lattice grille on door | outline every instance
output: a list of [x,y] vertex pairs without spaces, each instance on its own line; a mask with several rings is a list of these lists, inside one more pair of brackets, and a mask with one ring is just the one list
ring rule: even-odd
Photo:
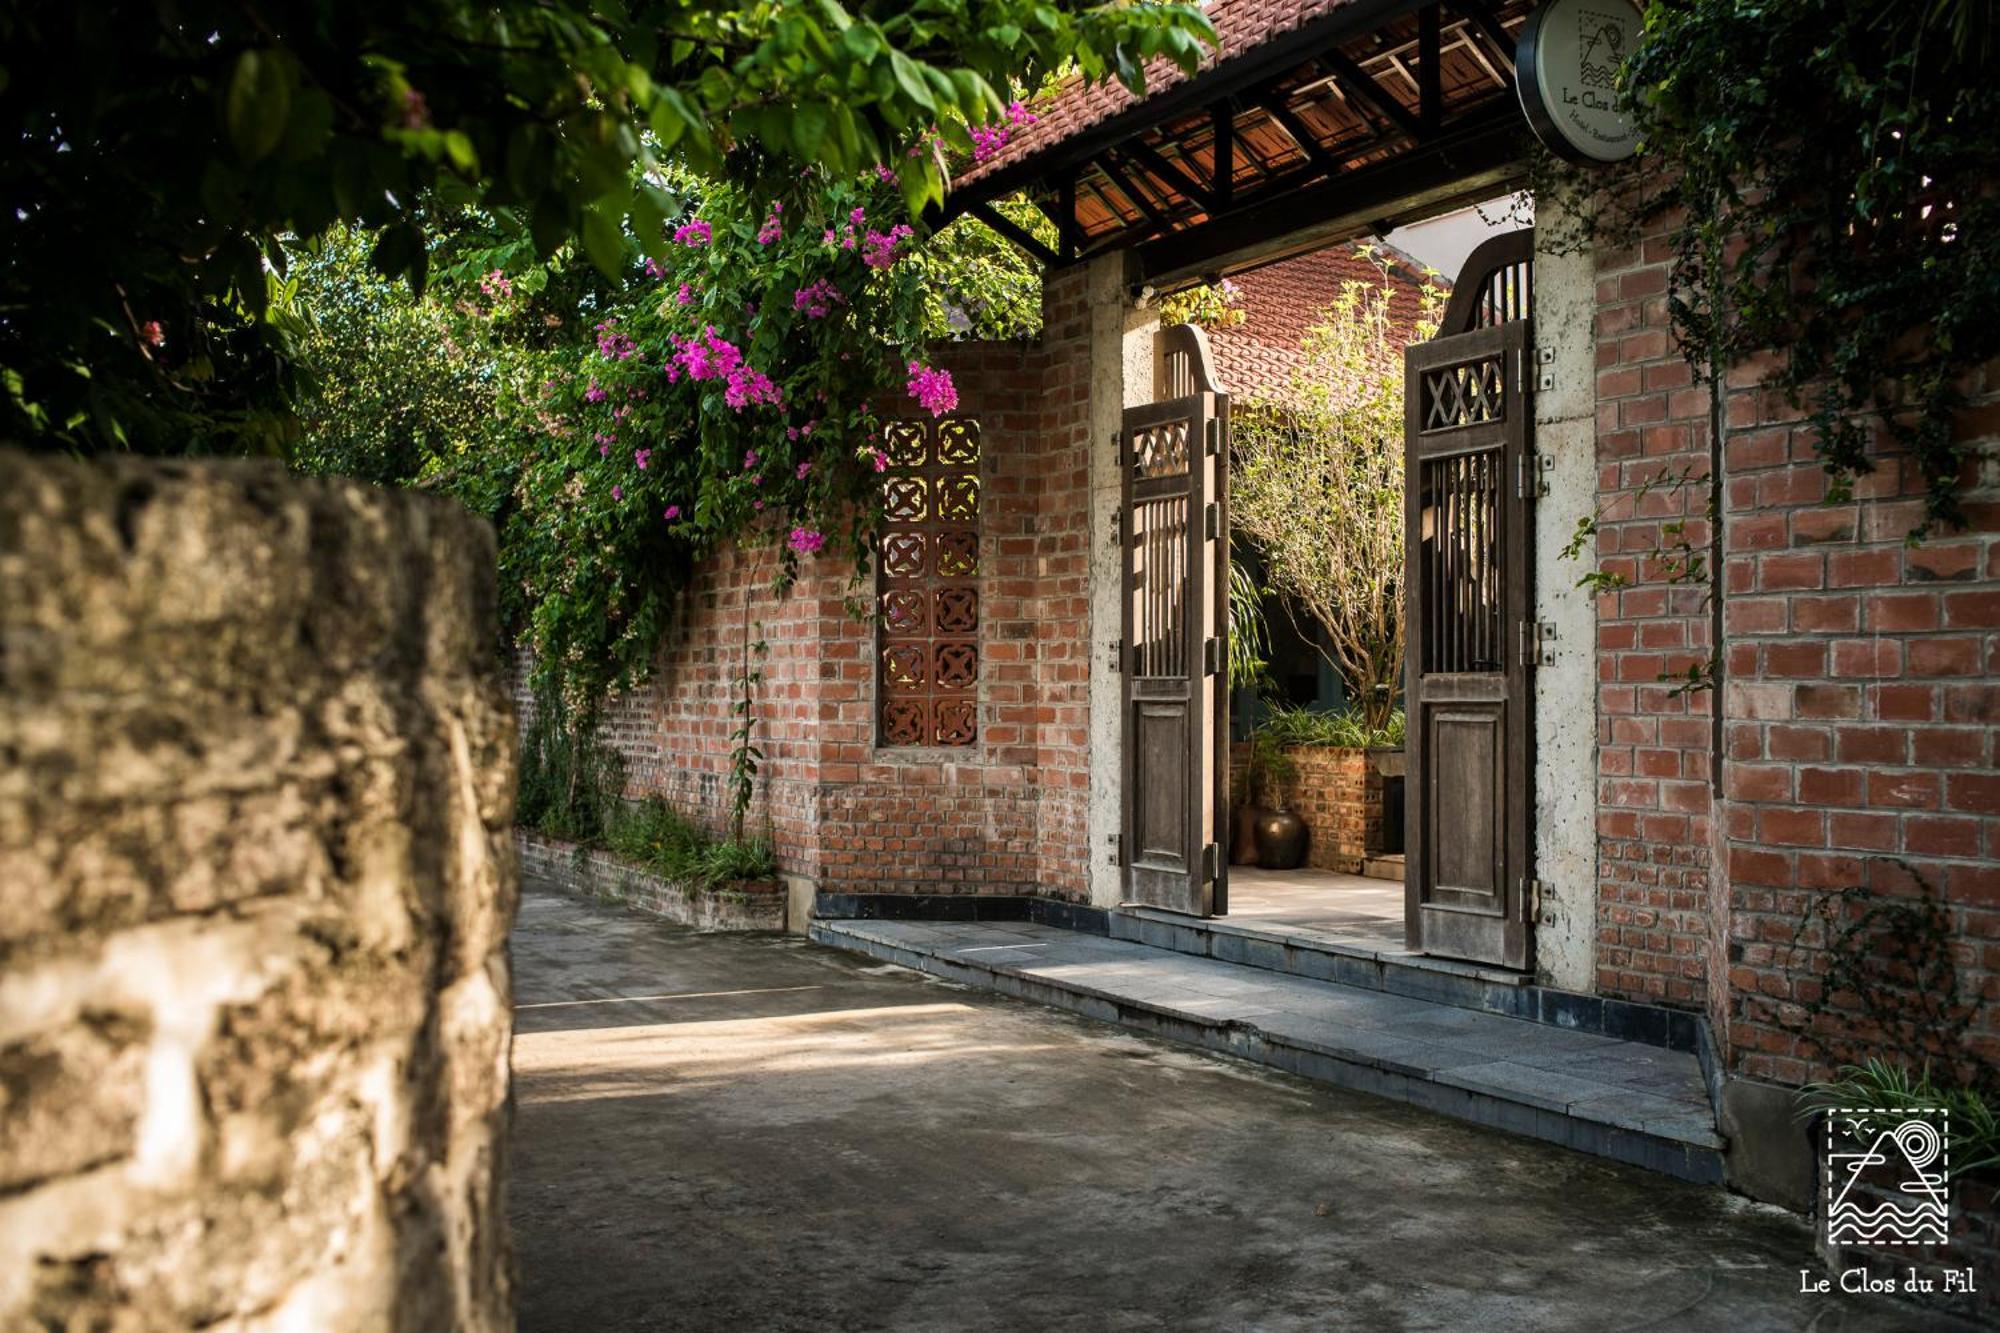
[[978,559],[980,427],[975,419],[960,417],[940,421],[910,420],[889,423],[883,434],[890,467],[883,480],[884,530],[879,544],[877,609],[878,737],[883,746],[969,746],[977,742],[977,689],[980,669]]
[[1499,449],[1424,460],[1420,471],[1424,592],[1419,601],[1425,616],[1421,670],[1427,673],[1495,672],[1502,669],[1503,640],[1499,488],[1502,468]]
[[1493,355],[1428,371],[1421,376],[1423,429],[1426,433],[1504,421],[1506,414],[1506,372],[1502,357]]

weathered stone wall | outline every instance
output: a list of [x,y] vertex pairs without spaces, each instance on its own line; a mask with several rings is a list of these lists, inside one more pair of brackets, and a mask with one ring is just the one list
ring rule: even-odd
[[511,984],[503,945],[514,907],[514,724],[495,654],[491,532],[456,506],[418,495],[296,479],[274,464],[45,461],[0,451],[0,1327],[488,1330],[512,1327],[511,1261],[502,1208]]

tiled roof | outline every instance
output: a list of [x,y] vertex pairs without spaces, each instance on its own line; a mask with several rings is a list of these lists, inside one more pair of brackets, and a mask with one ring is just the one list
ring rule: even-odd
[[[1086,87],[1079,79],[1064,86],[1047,104],[1036,107],[1037,123],[1019,128],[1000,151],[960,173],[955,183],[963,186],[1040,153],[1138,104],[1142,99],[1113,79]],[[1348,6],[1357,0],[1219,0],[1207,12],[1220,40],[1201,60],[1196,77],[1327,14]],[[1146,100],[1190,78],[1172,61],[1160,57],[1146,65]]]
[[[1381,269],[1350,246],[1333,246],[1236,275],[1230,280],[1237,290],[1237,307],[1247,315],[1243,324],[1209,331],[1221,388],[1240,398],[1277,398],[1288,393],[1293,372],[1305,364],[1300,349],[1305,337],[1347,282],[1381,283]],[[1390,309],[1398,347],[1415,340],[1422,269],[1414,260],[1378,244],[1382,259],[1389,260],[1395,288]]]

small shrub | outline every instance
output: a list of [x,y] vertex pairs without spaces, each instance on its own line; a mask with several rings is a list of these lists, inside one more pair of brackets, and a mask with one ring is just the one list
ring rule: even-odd
[[1403,744],[1405,735],[1405,716],[1402,710],[1394,710],[1382,727],[1371,729],[1360,712],[1350,709],[1339,712],[1319,712],[1297,707],[1280,707],[1258,728],[1257,736],[1270,738],[1273,744],[1286,748],[1322,746],[1353,748],[1397,748]]
[[656,796],[628,808],[613,820],[606,842],[610,850],[664,877],[677,880],[695,877],[711,842],[705,832]]
[[777,870],[773,849],[767,839],[756,838],[745,841],[729,841],[713,843],[703,853],[696,876],[707,886],[712,887],[732,882],[766,880],[775,877]]
[[2000,1115],[1976,1089],[1942,1088],[1933,1082],[1928,1066],[1915,1074],[1908,1068],[1872,1058],[1859,1065],[1843,1066],[1833,1081],[1810,1084],[1800,1090],[1799,1102],[1801,1118],[1837,1109],[1860,1113],[1848,1116],[1864,1135],[1890,1130],[1913,1109],[1943,1107],[1949,1112],[1949,1153],[1954,1177],[2000,1168]]
[[516,822],[551,836],[580,843],[601,843],[616,817],[624,780],[623,757],[597,739],[594,721],[575,719],[557,691],[537,698],[534,719],[522,739]]

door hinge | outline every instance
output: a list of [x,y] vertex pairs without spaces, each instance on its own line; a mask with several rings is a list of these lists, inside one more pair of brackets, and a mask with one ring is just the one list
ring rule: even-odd
[[1221,669],[1221,642],[1218,636],[1211,636],[1204,639],[1203,656],[1204,674],[1210,676],[1218,674]]
[[1113,865],[1122,866],[1124,862],[1122,843],[1122,834],[1113,833],[1106,836],[1109,849],[1109,863]]
[[1203,846],[1201,859],[1203,880],[1210,883],[1218,877],[1220,869],[1220,851],[1218,843],[1210,842]]
[[1552,391],[1555,386],[1555,374],[1553,368],[1556,353],[1553,347],[1536,347],[1535,352],[1535,360],[1538,370],[1535,387],[1538,392]]
[[1220,431],[1218,420],[1212,417],[1206,421],[1205,440],[1205,451],[1208,456],[1215,456],[1219,450]]
[[1115,674],[1122,674],[1124,670],[1124,645],[1122,640],[1112,640],[1107,643],[1110,660],[1110,671]]
[[1517,457],[1516,476],[1516,487],[1517,499],[1532,500],[1549,494],[1549,486],[1546,473],[1552,470],[1554,458],[1531,451],[1527,451]]
[[1120,507],[1114,507],[1111,512],[1108,534],[1108,541],[1115,546],[1123,545],[1124,535],[1124,510]]
[[1520,882],[1525,918],[1529,925],[1540,924],[1543,905],[1542,884],[1539,878],[1523,876]]
[[1519,658],[1521,666],[1533,666],[1543,664],[1551,660],[1554,654],[1551,646],[1557,635],[1556,628],[1551,622],[1539,620],[1522,620],[1520,624],[1520,639]]
[[1219,506],[1213,502],[1208,502],[1204,510],[1204,540],[1213,541],[1219,538],[1220,518]]

